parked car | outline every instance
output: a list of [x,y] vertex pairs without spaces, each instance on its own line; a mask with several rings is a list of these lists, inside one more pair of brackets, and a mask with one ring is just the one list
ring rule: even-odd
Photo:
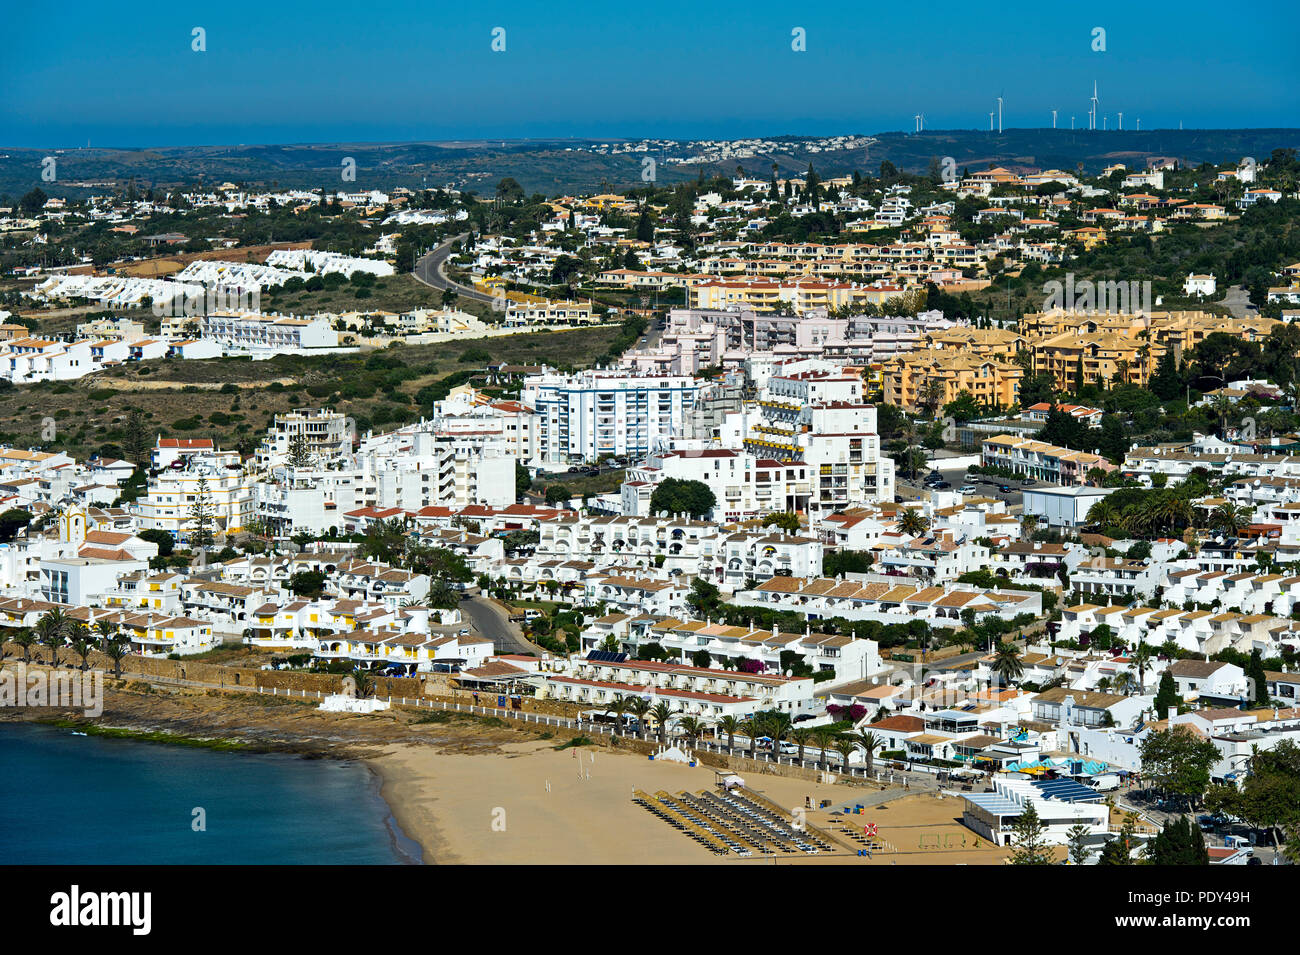
[[1032,486],[1037,482],[1031,478],[1025,478],[1020,482],[1022,486]]
[[945,480],[940,480],[929,485],[934,489],[944,490],[945,489],[952,489],[952,484]]
[[1009,492],[1013,489],[1007,484],[1001,484],[997,487],[999,491],[1005,493]]
[[976,493],[977,489],[976,485],[967,483],[958,488],[959,493],[966,494]]

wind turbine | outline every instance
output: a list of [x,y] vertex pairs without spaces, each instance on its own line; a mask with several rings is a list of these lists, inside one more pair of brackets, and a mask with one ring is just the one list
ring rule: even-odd
[[1091,98],[1090,121],[1090,129],[1095,130],[1096,111],[1098,102],[1097,87],[1096,81],[1094,79],[1094,92]]
[[1057,109],[1051,109],[1052,117],[1052,128],[1055,129],[1057,128]]
[[1137,131],[1140,131],[1140,119],[1139,117],[1136,121],[1136,127]]
[[919,132],[923,131],[923,114],[917,114],[914,116],[915,124],[915,132],[919,133]]
[[1003,98],[1000,94],[997,98],[998,110],[998,133],[1001,134],[1003,130],[1002,116]]
[[994,115],[995,115],[994,111],[990,111],[989,115],[990,119],[990,132],[993,133],[994,123]]
[[1122,132],[1122,120],[1123,114],[1122,112],[1118,112],[1118,129]]

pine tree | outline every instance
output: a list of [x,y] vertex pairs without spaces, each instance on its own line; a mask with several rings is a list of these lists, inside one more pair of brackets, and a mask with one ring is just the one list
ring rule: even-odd
[[1131,817],[1127,817],[1118,835],[1104,846],[1098,860],[1098,865],[1134,865],[1131,853],[1135,843],[1135,828]]
[[214,540],[214,535],[212,529],[214,521],[214,512],[206,476],[200,476],[196,497],[188,512],[191,527],[190,538],[191,546],[201,548],[210,547]]
[[303,434],[296,434],[289,440],[288,453],[288,464],[295,468],[306,468],[311,464],[312,456]]
[[1012,854],[1011,863],[1015,865],[1050,865],[1055,861],[1044,839],[1045,830],[1034,805],[1031,801],[1014,825],[1015,849]]
[[1085,864],[1092,855],[1092,850],[1088,844],[1087,840],[1091,830],[1087,825],[1080,823],[1067,830],[1067,843],[1070,861],[1074,864],[1079,865]]
[[129,461],[138,467],[142,467],[148,459],[149,445],[148,433],[145,428],[143,414],[137,409],[132,409],[129,413],[125,423],[123,444],[124,450]]

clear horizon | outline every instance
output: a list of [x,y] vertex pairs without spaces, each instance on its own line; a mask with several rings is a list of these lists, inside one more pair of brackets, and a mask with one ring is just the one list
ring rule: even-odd
[[[445,23],[445,13],[402,0],[372,15],[333,1],[298,10],[239,1],[182,12],[158,0],[142,0],[128,20],[104,6],[73,0],[55,31],[38,8],[14,8],[8,19],[17,42],[0,65],[0,80],[9,94],[0,105],[0,141],[11,148],[156,147],[207,145],[597,138],[720,139],[914,129],[914,114],[925,114],[927,128],[982,130],[1003,96],[1003,128],[1049,128],[1056,108],[1059,127],[1085,126],[1094,80],[1098,87],[1098,116],[1151,130],[1300,127],[1300,65],[1287,30],[1259,27],[1290,15],[1290,5],[1274,0],[1257,4],[1249,23],[1220,17],[1221,7],[1197,0],[1170,16],[1165,10],[1108,3],[1057,12],[1018,2],[987,16],[930,21],[910,9],[870,11],[838,2],[794,13],[762,0],[740,17],[667,0],[630,30],[597,4],[572,4],[564,10],[515,0]],[[492,51],[495,28],[504,28],[504,51]],[[194,28],[202,28],[204,50],[195,52]],[[1097,29],[1104,30],[1105,51],[1095,50]],[[803,30],[803,51],[796,51],[795,29]]]

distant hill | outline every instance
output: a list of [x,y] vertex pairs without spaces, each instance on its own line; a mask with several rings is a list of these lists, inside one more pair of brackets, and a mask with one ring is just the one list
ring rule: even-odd
[[[377,189],[453,186],[489,195],[500,178],[512,176],[528,191],[551,195],[625,189],[641,184],[642,158],[656,155],[660,183],[723,173],[731,176],[740,164],[747,174],[767,178],[775,161],[782,174],[803,172],[811,162],[822,177],[877,170],[886,159],[904,171],[925,172],[932,158],[952,157],[959,168],[981,169],[993,164],[1011,168],[1076,169],[1080,162],[1089,174],[1117,161],[1140,168],[1150,156],[1172,157],[1191,164],[1222,163],[1250,155],[1263,160],[1276,148],[1300,148],[1299,129],[1092,131],[1011,128],[1000,134],[969,130],[877,133],[867,149],[813,151],[805,147],[811,138],[788,136],[771,138],[776,148],[758,155],[701,165],[671,163],[672,152],[601,155],[584,147],[616,140],[548,140],[216,146],[145,149],[94,148],[56,151],[58,182],[47,183],[40,180],[41,162],[47,151],[0,147],[0,193],[15,198],[38,185],[51,195],[83,195],[111,183],[124,186],[133,176],[140,187],[211,184],[229,181],[259,186]],[[340,173],[345,156],[356,160],[357,181],[343,183]],[[677,155],[692,155],[684,142]]]

